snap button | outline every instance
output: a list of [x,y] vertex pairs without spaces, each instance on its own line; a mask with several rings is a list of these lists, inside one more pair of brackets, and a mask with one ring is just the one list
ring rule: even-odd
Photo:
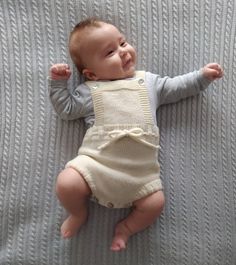
[[144,80],[143,79],[139,79],[138,82],[140,85],[144,84]]
[[113,208],[114,207],[113,203],[109,202],[107,204],[108,209],[109,208]]

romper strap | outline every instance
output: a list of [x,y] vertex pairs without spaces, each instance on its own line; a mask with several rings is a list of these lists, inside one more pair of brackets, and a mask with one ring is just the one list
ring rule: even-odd
[[145,80],[145,71],[136,71],[135,73],[135,77],[138,78]]

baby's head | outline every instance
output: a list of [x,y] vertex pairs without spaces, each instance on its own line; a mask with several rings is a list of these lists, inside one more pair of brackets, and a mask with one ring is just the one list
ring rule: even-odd
[[87,19],[76,25],[71,33],[69,41],[69,49],[71,57],[79,72],[85,76],[88,80],[113,80],[133,77],[135,72],[136,58],[136,51],[126,40],[123,34],[113,25],[97,19]]

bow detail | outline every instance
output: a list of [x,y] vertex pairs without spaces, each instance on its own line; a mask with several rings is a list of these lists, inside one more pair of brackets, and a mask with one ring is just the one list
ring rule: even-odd
[[112,139],[106,143],[102,145],[99,146],[98,149],[101,150],[105,148],[111,144],[122,138],[127,136],[138,142],[142,143],[152,148],[159,149],[160,147],[159,145],[157,146],[141,138],[144,134],[145,136],[145,132],[140,128],[132,128],[134,129],[126,130],[128,129],[120,130],[114,130],[108,133],[108,136]]

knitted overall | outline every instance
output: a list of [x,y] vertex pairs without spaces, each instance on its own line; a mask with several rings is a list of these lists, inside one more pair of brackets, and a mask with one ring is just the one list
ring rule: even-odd
[[124,208],[132,206],[133,202],[163,188],[160,179],[160,169],[158,161],[159,135],[158,127],[154,124],[150,109],[148,94],[144,79],[146,72],[137,71],[135,78],[115,81],[90,81],[86,82],[91,91],[95,115],[95,124],[87,131],[77,157],[68,163],[65,167],[71,167],[77,170],[84,178],[88,184],[94,197],[98,203],[107,207]]

